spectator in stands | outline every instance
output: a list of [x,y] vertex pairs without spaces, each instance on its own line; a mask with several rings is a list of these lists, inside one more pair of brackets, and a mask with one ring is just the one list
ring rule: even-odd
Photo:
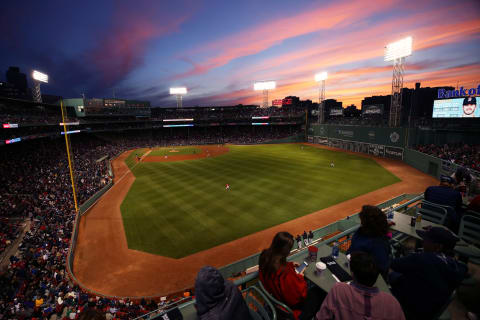
[[480,213],[480,194],[477,194],[477,195],[473,197],[469,204],[468,203],[467,210],[469,210],[474,211]]
[[399,303],[391,294],[383,292],[374,286],[379,274],[379,270],[376,265],[374,258],[366,252],[357,251],[352,253],[350,263],[350,267],[354,281],[350,284],[339,282],[329,292],[316,316],[316,320],[322,320],[333,319],[337,320],[362,319],[405,320],[404,314]]
[[[65,264],[75,219],[75,215],[64,141],[60,139],[34,139],[1,148],[0,157],[0,220],[0,254],[4,254],[21,234],[22,219],[30,218],[29,228],[22,239],[18,251],[9,260],[8,268],[0,271],[0,318],[8,319],[39,318],[49,318],[55,314],[60,318],[74,318],[79,316],[88,303],[89,308],[96,308],[109,318],[125,320],[135,318],[158,308],[157,303],[139,303],[114,299],[100,298],[88,301],[93,298],[71,283],[65,268]],[[162,144],[166,145],[215,143],[230,140],[239,143],[254,143],[293,134],[290,129],[279,126],[278,130],[236,128],[220,134],[218,130],[191,132],[188,136],[186,131],[174,131],[174,134],[159,130],[156,135],[151,132],[105,133],[100,136],[80,134],[71,136],[75,168],[78,201],[80,205],[111,181],[108,171],[107,160],[97,161],[105,156],[109,159],[126,150]]]
[[199,272],[195,284],[196,304],[197,314],[200,319],[217,320],[225,319],[226,320],[246,320],[251,319],[249,310],[238,288],[231,281],[226,281],[216,268],[209,266],[204,266]]
[[464,167],[459,167],[452,176],[455,180],[455,190],[459,191],[462,195],[463,196],[464,196],[468,193],[472,186],[473,178],[468,169]]
[[440,186],[432,186],[428,187],[424,193],[424,197],[426,201],[441,205],[448,206],[452,209],[448,209],[448,218],[445,224],[449,228],[454,231],[458,231],[458,226],[462,213],[462,196],[460,192],[453,189],[454,179],[448,176],[444,176],[442,175],[440,179]]
[[424,252],[420,253],[416,253],[393,260],[391,266],[390,282],[392,287],[392,292],[401,304],[407,319],[433,319],[446,303],[454,290],[460,283],[463,279],[467,271],[464,265],[458,262],[448,255],[451,249],[459,239],[450,231],[441,227],[434,227],[427,230],[417,230],[417,234],[423,239]]
[[390,239],[387,235],[389,231],[389,228],[386,215],[377,207],[369,205],[364,205],[359,215],[361,223],[361,227],[354,233],[349,249],[347,250],[347,254],[359,251],[366,252],[373,256],[381,274],[386,277],[388,270],[390,261],[391,253],[389,241]]
[[287,232],[280,232],[275,235],[269,248],[262,251],[259,260],[259,278],[266,290],[278,300],[284,303],[293,310],[296,319],[311,319],[319,309],[322,302],[326,294],[319,287],[314,287],[307,290],[307,284],[303,276],[303,272],[299,274],[295,269],[295,263],[285,261],[293,246],[294,240],[293,236]]
[[473,170],[480,171],[480,145],[470,145],[462,143],[455,144],[445,144],[441,146],[432,144],[430,145],[418,145],[415,147],[418,151],[432,155],[460,166],[463,166]]

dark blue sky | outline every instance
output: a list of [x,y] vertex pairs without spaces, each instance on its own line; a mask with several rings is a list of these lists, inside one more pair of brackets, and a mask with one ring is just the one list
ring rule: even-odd
[[109,97],[114,89],[117,97],[151,100],[153,105],[175,105],[175,98],[168,96],[168,87],[180,85],[188,87],[189,93],[184,100],[184,105],[212,105],[242,103],[260,103],[261,97],[253,89],[253,80],[273,79],[277,81],[277,89],[270,94],[272,99],[292,95],[318,100],[318,89],[313,77],[316,72],[325,70],[329,72],[326,97],[358,105],[363,96],[391,93],[391,63],[383,62],[383,46],[408,35],[413,37],[413,55],[407,58],[405,85],[412,87],[414,82],[421,81],[423,85],[461,85],[475,87],[480,83],[480,1],[411,1],[389,0],[354,1],[193,1],[12,1],[4,3],[0,15],[0,78],[4,80],[7,66],[18,66],[29,75],[34,68],[50,75],[50,83],[42,86],[42,92],[77,98],[83,93],[88,97]]

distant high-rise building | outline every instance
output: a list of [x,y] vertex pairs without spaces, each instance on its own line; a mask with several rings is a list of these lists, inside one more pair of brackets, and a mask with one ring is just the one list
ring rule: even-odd
[[20,91],[21,93],[26,94],[28,86],[27,85],[27,78],[25,73],[21,73],[19,67],[10,66],[6,73],[6,77],[7,83],[11,84],[12,85]]

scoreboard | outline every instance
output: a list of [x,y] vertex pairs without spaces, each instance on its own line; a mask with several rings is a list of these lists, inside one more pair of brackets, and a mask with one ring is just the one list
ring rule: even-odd
[[470,98],[463,98],[447,99],[435,100],[434,103],[432,117],[435,118],[465,118],[480,117],[480,96],[475,98],[471,98],[475,105],[464,105],[464,100]]

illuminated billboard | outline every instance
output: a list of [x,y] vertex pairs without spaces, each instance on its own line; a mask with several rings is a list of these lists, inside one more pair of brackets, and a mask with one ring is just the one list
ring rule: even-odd
[[383,109],[384,109],[383,105],[379,104],[380,105],[366,105],[362,107],[362,114],[365,115],[379,115],[383,114]]
[[465,97],[467,98],[445,99],[439,100],[435,100],[433,108],[432,118],[470,118],[474,117],[479,118],[480,116],[480,97]]
[[290,98],[286,99],[278,99],[272,100],[272,105],[275,106],[291,105],[292,103],[292,99]]
[[342,116],[343,114],[343,108],[333,108],[331,109],[330,110],[330,111],[329,115],[332,116]]

